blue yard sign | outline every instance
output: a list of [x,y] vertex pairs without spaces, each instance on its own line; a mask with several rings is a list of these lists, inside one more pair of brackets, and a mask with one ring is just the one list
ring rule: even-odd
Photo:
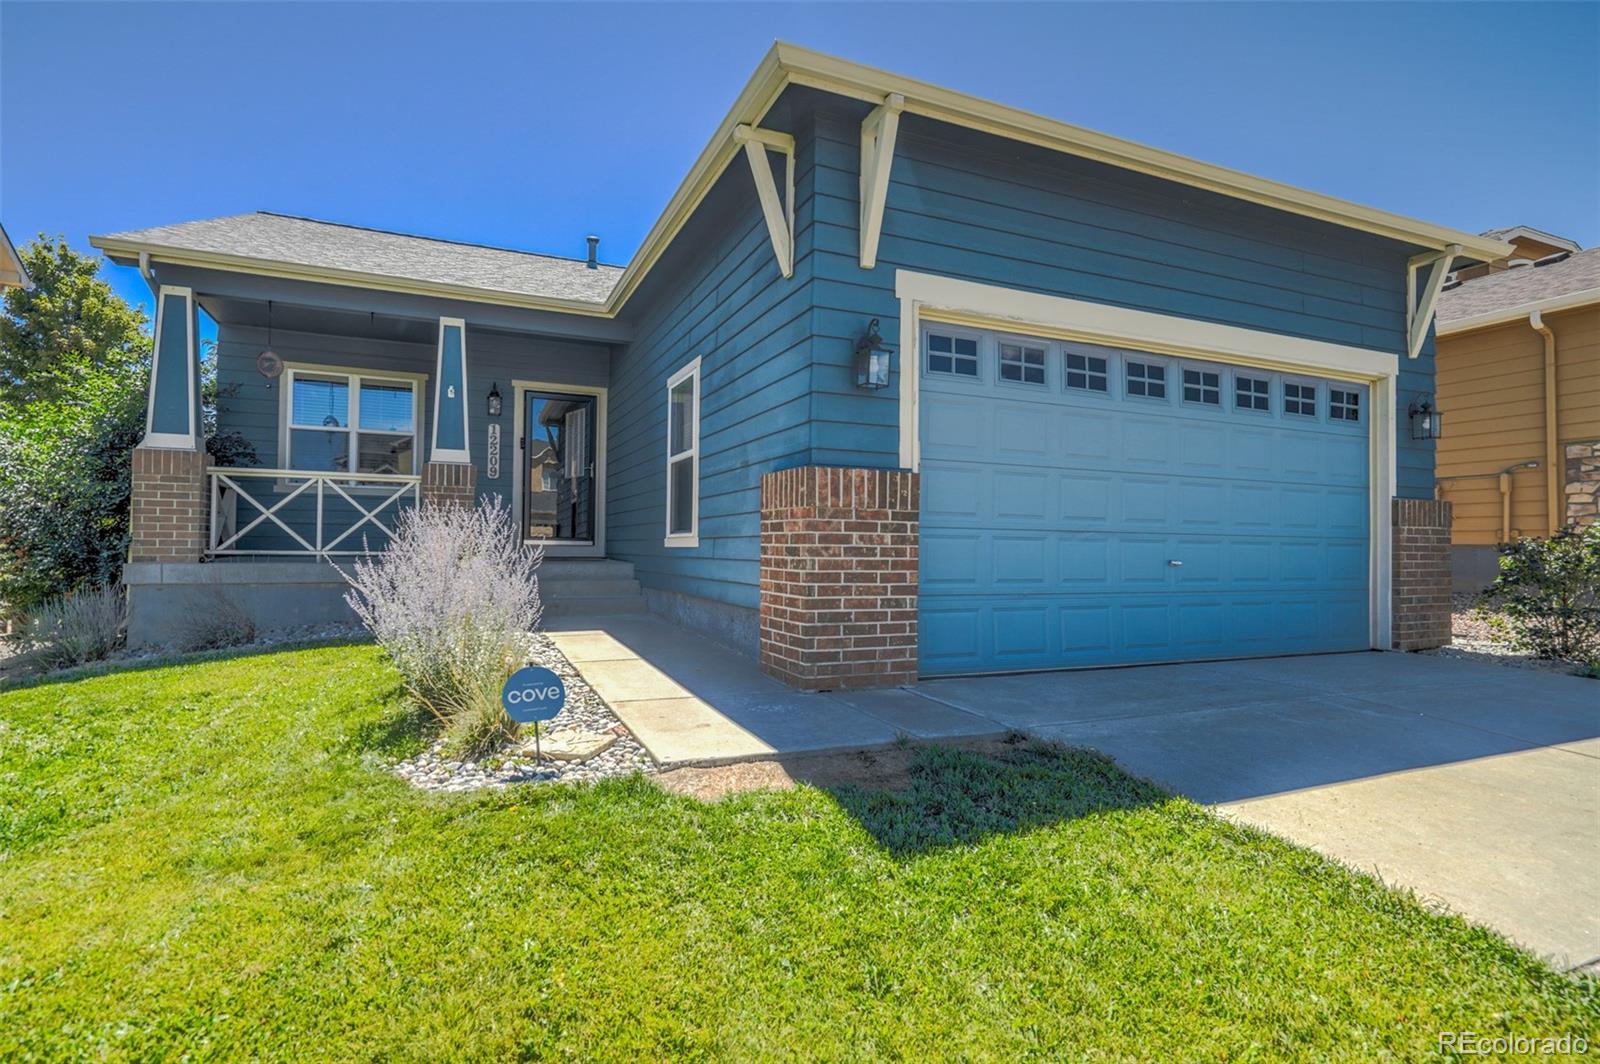
[[507,679],[502,690],[502,703],[509,717],[518,724],[552,720],[565,704],[566,692],[562,679],[550,669],[538,666],[527,666],[518,670]]

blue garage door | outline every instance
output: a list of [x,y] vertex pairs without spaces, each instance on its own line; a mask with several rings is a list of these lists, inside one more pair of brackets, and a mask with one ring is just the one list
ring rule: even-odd
[[922,335],[920,419],[922,490],[919,618],[922,674],[935,675],[1353,650],[1368,648],[1368,395],[1361,385],[1094,346],[931,326]]

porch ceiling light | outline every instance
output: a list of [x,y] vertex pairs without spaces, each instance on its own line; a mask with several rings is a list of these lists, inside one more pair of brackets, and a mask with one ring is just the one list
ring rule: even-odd
[[887,387],[889,383],[892,349],[886,346],[879,332],[880,321],[874,317],[870,323],[866,334],[857,341],[855,349],[855,386],[867,390],[878,390]]
[[495,382],[487,396],[487,413],[489,417],[497,417],[501,415],[503,406],[502,396],[498,389],[497,382]]
[[1442,437],[1442,414],[1433,407],[1430,396],[1423,396],[1411,403],[1408,409],[1408,418],[1412,438],[1416,440],[1435,440]]

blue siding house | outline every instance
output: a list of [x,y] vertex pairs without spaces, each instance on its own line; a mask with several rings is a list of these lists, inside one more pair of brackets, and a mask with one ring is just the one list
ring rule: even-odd
[[[159,642],[172,615],[199,594],[231,594],[271,625],[316,622],[340,611],[329,559],[381,547],[396,508],[500,497],[547,558],[546,581],[598,609],[651,608],[749,651],[774,675],[809,688],[909,682],[920,676],[1431,645],[1448,638],[1448,577],[1433,555],[1449,506],[1434,502],[1433,439],[1418,411],[1433,404],[1433,305],[1454,265],[1504,256],[1508,245],[1253,177],[781,43],[765,59],[627,266],[549,256],[258,212],[95,237],[107,257],[143,270],[159,307],[148,433],[135,458],[134,541],[128,570],[135,641]],[[259,464],[215,466],[199,430],[197,315],[203,311],[218,325],[219,428],[244,437]]]

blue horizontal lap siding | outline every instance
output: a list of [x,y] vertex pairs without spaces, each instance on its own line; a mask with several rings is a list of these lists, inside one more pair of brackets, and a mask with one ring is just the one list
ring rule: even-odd
[[[802,147],[797,159],[795,276],[782,279],[744,160],[736,158],[690,224],[632,301],[638,308],[633,342],[617,350],[613,367],[608,496],[608,555],[632,562],[643,586],[753,609],[759,605],[759,483],[763,472],[807,463],[811,447],[811,303],[809,287],[809,153]],[[665,548],[666,380],[696,357],[701,359],[699,546],[691,548]]]
[[[1409,396],[1432,390],[1432,346],[1413,362],[1404,360],[1404,267],[1412,247],[1082,160],[949,128],[911,115],[901,125],[876,269],[863,272],[857,261],[858,119],[824,110],[816,118],[812,269],[817,321],[818,440],[838,439],[843,445],[819,444],[819,455],[870,465],[894,464],[897,389],[866,396],[849,386],[850,347],[870,317],[880,317],[886,338],[898,328],[893,272],[899,268],[1398,353],[1401,416]],[[1432,448],[1401,438],[1398,461],[1401,495],[1432,495]]]

